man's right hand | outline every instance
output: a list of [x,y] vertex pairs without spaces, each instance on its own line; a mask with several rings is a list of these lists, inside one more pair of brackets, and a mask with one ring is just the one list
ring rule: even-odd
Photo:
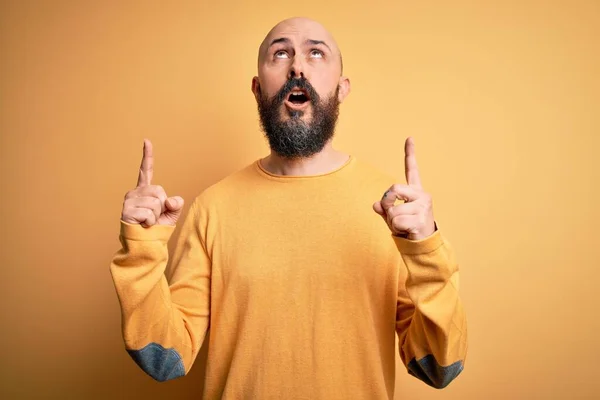
[[128,192],[125,196],[121,218],[122,221],[132,224],[140,224],[144,227],[149,227],[156,224],[161,225],[175,225],[183,209],[184,199],[178,196],[168,198],[162,186],[151,184],[153,173],[153,162],[154,164],[152,144],[149,139],[144,140],[143,156],[139,172],[138,180],[136,188]]

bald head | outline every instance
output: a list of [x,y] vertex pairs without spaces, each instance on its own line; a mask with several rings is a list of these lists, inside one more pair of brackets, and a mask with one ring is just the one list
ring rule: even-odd
[[271,29],[264,39],[259,48],[258,55],[258,63],[259,67],[264,61],[270,48],[278,43],[291,42],[293,38],[302,37],[307,44],[311,44],[324,46],[339,60],[340,76],[343,70],[343,65],[341,52],[333,36],[327,31],[323,25],[311,19],[302,17],[295,17],[281,21]]

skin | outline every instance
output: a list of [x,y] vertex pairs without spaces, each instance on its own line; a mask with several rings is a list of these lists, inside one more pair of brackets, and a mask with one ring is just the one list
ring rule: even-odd
[[152,185],[154,160],[152,143],[146,138],[144,142],[142,161],[139,169],[136,187],[126,193],[122,211],[121,220],[130,224],[140,224],[144,227],[150,227],[156,224],[161,225],[175,225],[180,216],[183,209],[184,201],[180,196],[171,197],[167,197],[165,190],[159,185]]
[[[258,57],[258,75],[252,79],[252,92],[257,100],[262,96],[270,97],[279,91],[290,76],[304,76],[323,99],[329,98],[339,86],[338,98],[341,104],[350,92],[350,80],[342,74],[341,52],[333,37],[321,24],[306,18],[291,18],[278,23],[267,35],[260,46]],[[422,240],[433,234],[437,229],[434,218],[431,196],[423,190],[416,158],[414,140],[410,137],[405,141],[404,154],[405,173],[407,184],[393,184],[373,206],[373,210],[383,218],[393,235],[412,240]],[[121,220],[130,224],[140,224],[146,228],[156,225],[175,225],[183,210],[184,200],[179,196],[167,197],[165,190],[160,186],[152,184],[154,160],[152,143],[145,138],[142,159],[135,188],[126,193]],[[321,152],[309,158],[294,160],[283,159],[273,152],[258,162],[271,173],[282,175],[313,175],[329,172],[343,165],[349,156],[334,149],[330,140]],[[310,104],[302,117],[308,121],[313,117]],[[284,104],[280,110],[282,118],[289,118]]]
[[[291,76],[304,76],[314,88],[321,98],[329,98],[339,85],[338,101],[343,102],[350,92],[350,80],[342,75],[341,54],[338,45],[330,33],[318,22],[305,18],[291,18],[281,22],[271,29],[259,47],[258,56],[258,75],[253,78],[251,89],[258,102],[259,96],[273,97]],[[283,159],[273,152],[265,158],[260,160],[262,166],[271,173],[281,175],[312,175],[328,172],[341,166],[348,160],[349,155],[335,150],[329,140],[321,152],[309,158],[298,160]],[[302,118],[308,122],[313,117],[310,105]],[[289,118],[283,104],[280,112],[283,119]],[[310,42],[317,41],[322,43]]]
[[[390,229],[393,235],[412,240],[422,240],[432,235],[437,229],[433,214],[432,197],[423,190],[416,157],[414,141],[410,136],[405,142],[404,153],[405,175],[407,184],[394,184],[383,194],[382,199],[373,204],[374,211],[382,217]],[[396,204],[397,199],[404,202]]]

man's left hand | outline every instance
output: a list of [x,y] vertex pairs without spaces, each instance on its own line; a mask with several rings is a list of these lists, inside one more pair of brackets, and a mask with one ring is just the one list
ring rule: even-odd
[[[375,212],[383,217],[393,234],[412,240],[418,240],[426,238],[436,232],[436,226],[433,213],[431,196],[422,189],[416,158],[414,140],[408,137],[405,143],[405,173],[407,184],[394,184],[385,192],[381,200],[374,203],[373,208]],[[403,200],[404,202],[395,205],[396,200]]]

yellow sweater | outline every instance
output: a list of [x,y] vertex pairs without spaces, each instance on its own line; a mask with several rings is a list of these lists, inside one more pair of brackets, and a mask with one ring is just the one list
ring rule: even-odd
[[168,256],[167,243],[174,229],[170,226],[142,227],[121,222],[121,249],[114,257],[110,269],[120,303],[125,347],[135,362],[151,377],[162,382],[188,373],[210,328],[204,399],[393,399],[395,376],[395,334],[399,337],[400,355],[409,373],[434,387],[443,388],[462,371],[467,349],[466,319],[458,294],[458,266],[449,244],[438,231],[425,240],[413,241],[393,236],[383,220],[371,207],[396,180],[352,156],[343,166],[329,173],[312,176],[273,176],[255,162],[204,190],[192,203],[170,261],[173,274],[168,280],[165,274]]

